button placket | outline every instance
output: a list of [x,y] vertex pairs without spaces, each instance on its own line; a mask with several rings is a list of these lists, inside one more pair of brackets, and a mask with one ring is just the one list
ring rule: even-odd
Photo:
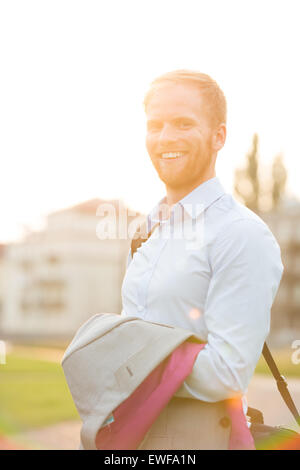
[[158,251],[155,257],[153,257],[153,262],[151,268],[151,270],[149,270],[148,275],[147,281],[145,284],[145,294],[144,292],[145,298],[144,296],[145,304],[145,317],[147,316],[148,312],[148,295],[150,283],[155,270],[158,262],[165,247],[168,241],[168,239],[160,239],[160,246]]
[[[156,228],[151,236],[138,250],[148,249],[147,257],[151,260],[147,268],[145,268],[144,272],[140,280],[138,290],[137,309],[139,313],[143,313],[144,318],[147,314],[147,302],[149,285],[157,263],[164,248],[168,240],[160,236],[164,232],[165,228],[161,225],[162,226]],[[151,245],[154,240],[155,238],[155,243]],[[162,229],[162,232],[158,231]]]

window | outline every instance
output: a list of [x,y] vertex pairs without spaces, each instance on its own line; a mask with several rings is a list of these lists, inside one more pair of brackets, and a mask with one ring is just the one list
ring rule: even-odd
[[65,282],[62,280],[39,280],[34,282],[24,288],[21,303],[21,308],[23,312],[36,311],[47,313],[57,312],[62,311],[65,307],[64,295],[65,291]]
[[20,263],[21,265],[21,269],[22,267],[23,271],[28,272],[32,271],[33,267],[33,263],[32,260],[27,259],[23,259]]
[[59,257],[56,255],[50,255],[48,258],[48,263],[52,265],[55,265],[59,263],[60,261]]

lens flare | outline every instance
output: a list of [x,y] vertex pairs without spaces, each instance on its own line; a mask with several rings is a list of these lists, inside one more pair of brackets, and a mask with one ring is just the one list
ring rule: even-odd
[[202,311],[196,308],[192,308],[189,313],[189,317],[194,320],[199,319],[202,315],[203,314]]

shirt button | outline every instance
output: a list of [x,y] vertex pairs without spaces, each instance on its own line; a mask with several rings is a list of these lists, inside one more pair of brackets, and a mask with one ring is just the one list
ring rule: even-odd
[[138,305],[137,309],[138,309],[139,312],[143,311],[144,307],[142,305]]
[[219,424],[224,428],[226,428],[230,426],[231,422],[230,418],[228,416],[224,416],[224,417],[220,419]]

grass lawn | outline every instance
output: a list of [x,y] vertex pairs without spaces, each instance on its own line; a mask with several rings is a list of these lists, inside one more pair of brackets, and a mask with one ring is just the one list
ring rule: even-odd
[[[51,350],[45,351],[40,348],[30,347],[20,349],[16,348],[6,355],[6,365],[0,364],[0,434],[11,434],[20,432],[33,428],[50,425],[67,420],[80,419],[69,391],[60,361],[64,350]],[[273,355],[281,373],[287,377],[300,377],[300,364],[296,365],[291,362],[292,349],[272,351]],[[262,356],[256,368],[256,374],[271,374]],[[46,359],[46,353],[51,361]]]
[[51,362],[35,359],[21,357],[13,353],[6,355],[6,365],[0,365],[0,433],[8,434],[21,432],[27,429],[37,427],[49,425],[61,421],[75,419],[80,419],[75,407],[65,379],[63,371],[60,363]]

